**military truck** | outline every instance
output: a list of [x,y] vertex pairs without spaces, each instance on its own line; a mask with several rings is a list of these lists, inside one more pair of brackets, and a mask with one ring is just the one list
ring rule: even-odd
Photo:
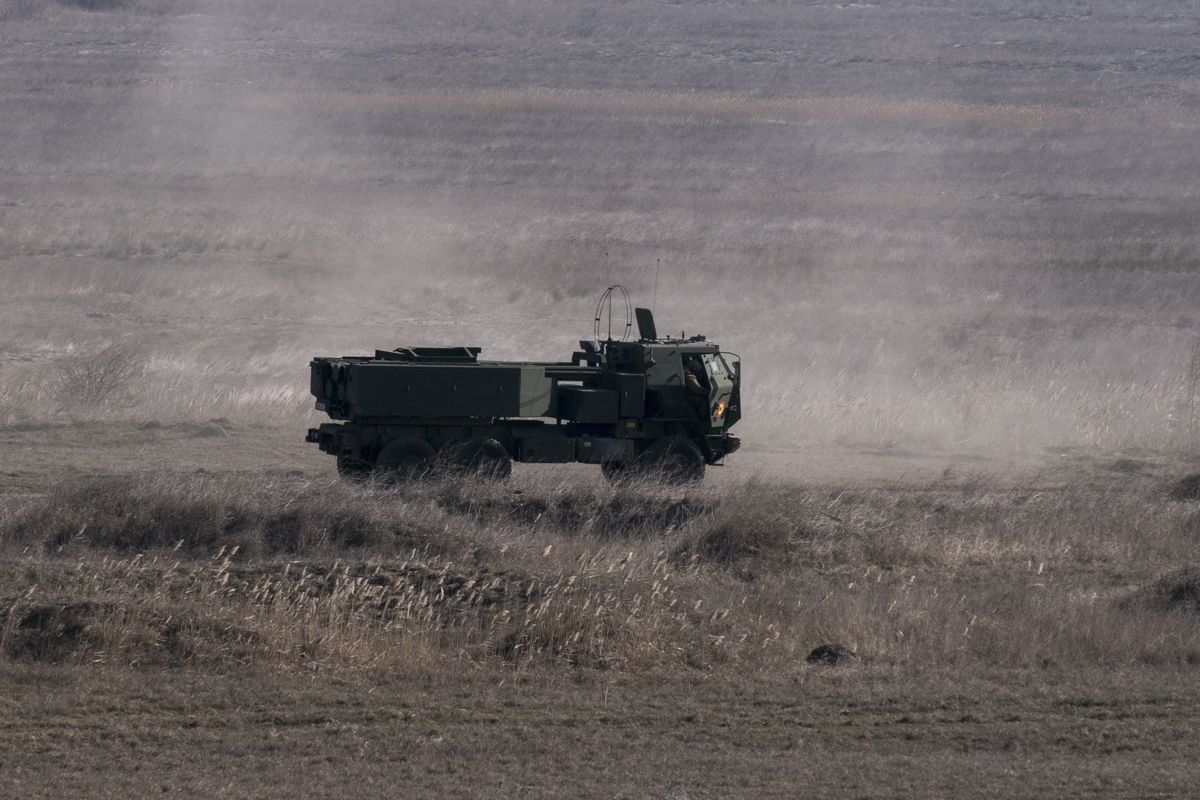
[[598,340],[584,340],[569,362],[507,362],[482,360],[480,347],[403,347],[376,351],[373,356],[317,357],[311,361],[311,389],[317,408],[336,421],[309,430],[306,439],[337,459],[338,472],[349,479],[377,478],[391,483],[454,470],[503,480],[511,473],[512,461],[547,464],[574,462],[596,464],[613,480],[652,476],[679,483],[702,479],[706,465],[716,464],[739,448],[739,439],[728,432],[741,419],[741,361],[702,336],[659,337],[650,310],[639,308],[635,311],[639,332],[638,341]]

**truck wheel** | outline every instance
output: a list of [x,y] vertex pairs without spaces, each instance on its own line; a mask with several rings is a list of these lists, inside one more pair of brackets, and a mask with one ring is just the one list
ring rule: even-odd
[[408,482],[423,477],[432,467],[435,454],[433,448],[424,440],[413,437],[401,437],[390,441],[383,447],[376,461],[374,475],[384,481],[390,483]]
[[346,481],[358,483],[365,481],[370,477],[372,469],[370,464],[361,460],[339,455],[337,458],[337,471],[340,477]]
[[605,478],[611,483],[619,484],[625,482],[629,479],[631,471],[630,466],[627,462],[606,461],[601,463],[601,471]]
[[704,478],[705,460],[700,450],[694,442],[682,436],[676,436],[655,441],[640,457],[638,466],[641,473],[651,480],[659,480],[671,484],[682,484],[696,482]]
[[487,437],[473,437],[468,439],[449,443],[442,450],[438,457],[451,471],[488,480],[505,481],[512,475],[512,461],[506,449],[497,440]]

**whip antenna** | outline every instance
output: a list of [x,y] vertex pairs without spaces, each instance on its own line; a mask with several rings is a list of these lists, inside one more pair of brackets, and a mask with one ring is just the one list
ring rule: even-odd
[[619,292],[623,298],[625,322],[620,341],[627,341],[632,328],[634,316],[630,295],[626,287],[619,284],[615,284],[608,287],[601,296],[595,310],[594,323],[594,340],[601,341],[601,322],[607,310],[607,341],[613,341],[612,329],[613,325],[613,292]]
[[656,266],[651,308],[652,312],[656,310],[656,302],[661,260],[660,258],[656,258]]

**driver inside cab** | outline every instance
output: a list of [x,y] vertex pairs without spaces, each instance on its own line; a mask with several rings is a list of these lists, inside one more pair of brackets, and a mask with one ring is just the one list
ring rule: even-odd
[[685,386],[692,395],[707,397],[709,392],[707,384],[707,377],[701,361],[698,357],[693,356],[685,359],[684,367],[685,371]]

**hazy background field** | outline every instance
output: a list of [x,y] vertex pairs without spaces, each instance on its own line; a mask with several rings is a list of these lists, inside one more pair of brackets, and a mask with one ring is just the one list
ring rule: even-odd
[[[1190,2],[454,2],[283,0],[0,0],[0,684],[0,796],[299,796],[340,792],[515,797],[1194,796],[1200,599],[1200,481],[1176,483],[1200,467],[1200,232],[1200,11]],[[431,483],[393,490],[338,484],[331,461],[300,440],[317,417],[308,394],[308,358],[405,344],[479,344],[491,358],[563,358],[591,331],[594,302],[605,284],[622,281],[641,304],[655,301],[661,330],[707,333],[744,360],[744,449],[696,488],[608,487],[591,468],[520,468],[507,486]],[[808,664],[810,650],[834,642],[855,653],[836,665]]]
[[[1189,361],[1200,330],[1196,190],[1200,27],[1190,3],[928,3],[924,4],[662,3],[247,3],[195,0],[63,4],[9,0],[0,33],[0,267],[4,279],[0,416],[7,424],[112,414],[161,422],[218,417],[304,428],[307,357],[400,344],[478,343],[488,356],[562,358],[590,331],[593,301],[607,281],[622,281],[649,304],[660,259],[659,328],[708,333],[746,360],[748,446],[828,444],[987,453],[1058,446],[1184,448],[1194,413]],[[140,365],[130,396],[83,403],[56,378],[64,358],[115,344]]]

